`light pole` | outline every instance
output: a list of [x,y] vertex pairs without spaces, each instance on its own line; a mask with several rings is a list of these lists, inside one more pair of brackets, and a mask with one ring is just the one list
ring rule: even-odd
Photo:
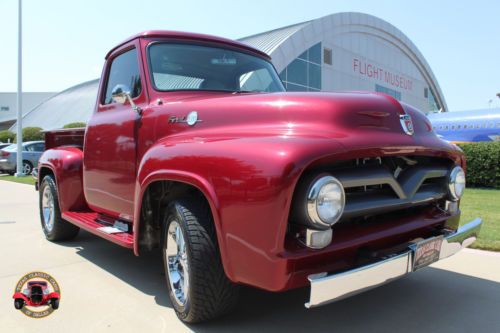
[[17,168],[16,177],[20,177],[24,176],[23,170],[22,155],[22,145],[23,141],[22,134],[22,0],[18,0],[18,76],[17,99],[17,162],[16,160]]

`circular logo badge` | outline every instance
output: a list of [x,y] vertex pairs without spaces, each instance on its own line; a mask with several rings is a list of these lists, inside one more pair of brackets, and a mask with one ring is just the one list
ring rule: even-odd
[[61,296],[61,292],[58,282],[50,275],[43,272],[30,272],[21,278],[16,285],[13,296],[15,309],[19,310],[28,317],[35,318],[43,318],[48,316],[58,309]]
[[191,126],[195,125],[198,121],[198,113],[195,111],[191,111],[187,116],[187,117],[186,121],[189,126]]

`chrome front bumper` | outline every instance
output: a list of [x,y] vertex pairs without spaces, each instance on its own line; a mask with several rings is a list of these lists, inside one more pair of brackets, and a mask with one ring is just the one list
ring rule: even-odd
[[[308,276],[311,286],[310,301],[304,305],[308,308],[316,307],[345,298],[387,283],[404,276],[414,271],[413,266],[413,259],[415,252],[415,246],[409,246],[407,251],[368,265],[344,272],[330,274],[325,272]],[[479,218],[476,219],[459,228],[456,232],[445,234],[441,246],[439,260],[446,258],[454,254],[473,243],[476,239],[483,221]]]

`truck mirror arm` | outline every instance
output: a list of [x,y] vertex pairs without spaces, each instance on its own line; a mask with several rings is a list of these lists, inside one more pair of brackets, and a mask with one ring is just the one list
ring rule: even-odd
[[140,115],[142,115],[142,109],[134,103],[132,97],[131,98],[130,88],[127,86],[122,84],[118,84],[113,88],[112,93],[111,95],[114,102],[117,103],[124,104],[128,101],[134,111],[138,113]]

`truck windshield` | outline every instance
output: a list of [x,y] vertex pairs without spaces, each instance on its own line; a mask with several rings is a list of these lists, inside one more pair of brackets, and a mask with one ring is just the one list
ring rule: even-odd
[[157,90],[164,91],[195,90],[221,91],[228,92],[283,92],[284,88],[273,66],[266,60],[249,54],[228,49],[188,44],[156,43],[149,46],[149,65],[154,86]]

